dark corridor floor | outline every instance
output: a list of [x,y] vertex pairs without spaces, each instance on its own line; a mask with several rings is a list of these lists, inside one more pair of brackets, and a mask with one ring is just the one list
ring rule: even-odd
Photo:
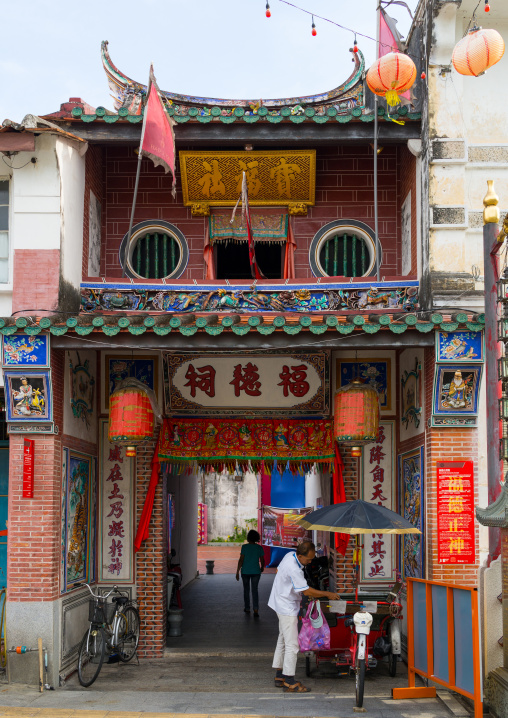
[[253,614],[245,614],[243,610],[243,583],[237,581],[233,574],[202,575],[182,590],[182,600],[184,611],[181,637],[168,637],[167,648],[168,655],[187,653],[209,655],[227,653],[264,656],[273,652],[278,631],[278,623],[276,613],[267,606],[274,575],[262,575],[259,585],[260,613],[259,619],[254,619]]

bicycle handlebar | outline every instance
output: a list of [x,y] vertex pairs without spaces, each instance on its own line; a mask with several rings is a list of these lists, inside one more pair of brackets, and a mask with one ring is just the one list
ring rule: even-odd
[[107,599],[112,593],[116,592],[121,593],[119,590],[117,585],[113,586],[113,588],[107,594],[103,595],[98,594],[94,594],[89,584],[85,582],[86,583],[75,583],[74,586],[75,588],[82,587],[83,585],[87,587],[92,597],[98,599]]

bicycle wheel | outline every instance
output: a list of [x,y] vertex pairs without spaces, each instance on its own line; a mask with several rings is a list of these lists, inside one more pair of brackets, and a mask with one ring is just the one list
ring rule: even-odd
[[120,637],[118,643],[118,655],[121,661],[128,662],[132,659],[136,652],[138,646],[140,634],[140,616],[138,610],[133,606],[127,606],[121,615],[123,622],[119,633]]
[[357,659],[356,676],[356,705],[359,709],[363,706],[364,688],[365,674],[366,668],[365,663],[365,659]]
[[389,675],[392,677],[396,677],[397,667],[397,655],[390,652],[388,656]]
[[78,661],[78,677],[80,684],[84,687],[89,687],[96,679],[101,669],[105,655],[105,640],[103,628],[99,626],[95,626],[90,628],[85,634],[80,647]]
[[0,626],[0,668],[5,669],[7,665],[6,649],[5,626],[6,595],[6,590],[2,589],[0,592],[1,611]]

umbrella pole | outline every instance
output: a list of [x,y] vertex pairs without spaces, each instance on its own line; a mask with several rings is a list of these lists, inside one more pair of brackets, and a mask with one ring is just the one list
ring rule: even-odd
[[356,534],[356,546],[354,552],[354,561],[353,559],[355,574],[355,603],[359,602],[358,601],[359,573],[361,561],[362,550],[363,546],[360,545],[359,534]]

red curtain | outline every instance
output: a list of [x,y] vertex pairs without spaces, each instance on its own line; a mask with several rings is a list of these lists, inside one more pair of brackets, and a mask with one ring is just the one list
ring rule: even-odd
[[158,457],[159,447],[159,442],[157,442],[152,460],[152,469],[150,481],[145,500],[136,535],[134,542],[134,553],[140,550],[142,542],[149,538],[149,528],[152,515],[156,488],[159,481],[160,466]]
[[295,278],[295,274],[294,255],[296,247],[292,225],[292,218],[288,217],[288,232],[286,246],[284,266],[284,272],[283,279],[291,279]]

